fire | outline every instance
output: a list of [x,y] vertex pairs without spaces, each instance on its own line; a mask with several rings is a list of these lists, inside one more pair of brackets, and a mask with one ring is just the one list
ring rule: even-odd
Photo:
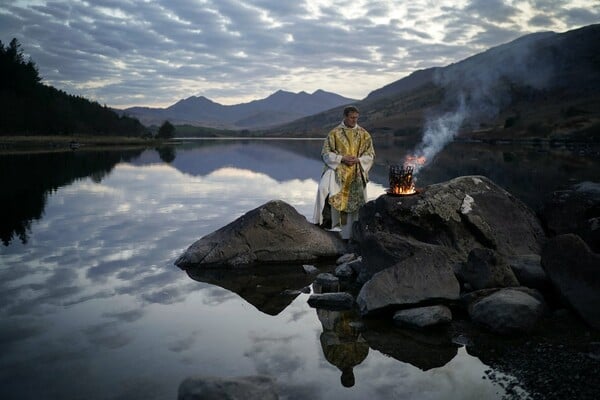
[[416,165],[421,166],[425,164],[426,158],[422,156],[414,156],[410,155],[405,158],[405,162],[403,166],[395,165],[390,165],[389,176],[390,186],[389,193],[395,195],[409,195],[417,193],[415,186],[414,171]]
[[404,165],[412,165],[413,167],[417,165],[421,166],[425,164],[426,160],[427,159],[423,156],[419,156],[410,155],[406,156]]

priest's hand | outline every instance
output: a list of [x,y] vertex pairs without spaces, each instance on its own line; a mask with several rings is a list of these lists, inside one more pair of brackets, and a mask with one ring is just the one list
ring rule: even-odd
[[343,155],[341,162],[349,166],[351,166],[357,164],[359,161],[358,157],[357,157],[350,155],[345,155],[344,157]]

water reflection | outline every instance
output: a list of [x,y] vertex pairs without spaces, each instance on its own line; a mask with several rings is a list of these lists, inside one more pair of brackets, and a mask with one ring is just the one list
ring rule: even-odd
[[235,293],[262,312],[269,315],[277,315],[293,302],[302,290],[312,283],[313,277],[305,273],[300,265],[265,265],[261,266],[238,269],[211,269],[193,268],[186,271],[189,277],[197,281],[216,285]]
[[109,174],[117,163],[130,160],[140,154],[143,150],[131,151],[71,152],[40,153],[0,155],[0,183],[3,189],[0,193],[0,238],[6,247],[17,236],[23,243],[27,243],[32,221],[42,219],[48,196],[59,188],[72,184],[76,180],[89,177],[98,184],[105,176]]
[[[291,272],[279,282],[276,274],[256,272],[253,277],[203,275],[192,279],[172,263],[193,241],[221,227],[268,200],[279,198],[291,204],[302,214],[310,217],[321,164],[318,158],[320,142],[242,143],[215,142],[210,145],[179,145],[174,153],[163,155],[167,165],[155,149],[143,151],[74,152],[40,155],[0,156],[0,183],[5,189],[0,194],[3,244],[0,256],[0,397],[9,399],[138,398],[155,399],[172,398],[181,379],[195,374],[229,376],[263,373],[276,377],[282,388],[282,397],[319,399],[410,398],[411,394],[426,392],[426,398],[500,398],[504,390],[482,377],[487,366],[449,343],[446,337],[427,337],[369,326],[359,332],[352,329],[355,316],[317,312],[306,305],[307,294],[295,292],[311,282],[302,272]],[[373,198],[382,193],[387,179],[386,148],[380,148],[381,173],[374,173],[370,194]],[[579,178],[597,170],[597,164],[575,165],[564,170]],[[351,363],[355,384],[350,389],[340,385],[340,375]],[[493,157],[494,169],[521,159],[517,148],[514,156]],[[433,165],[439,175],[460,173],[450,168]],[[570,165],[570,161],[555,160],[556,165]]]
[[355,385],[354,368],[365,360],[369,352],[369,346],[363,337],[360,331],[359,317],[355,311],[334,311],[321,309],[317,309],[317,315],[323,327],[323,331],[320,336],[320,341],[323,353],[327,361],[338,368],[341,372],[340,380],[343,387],[351,387]]

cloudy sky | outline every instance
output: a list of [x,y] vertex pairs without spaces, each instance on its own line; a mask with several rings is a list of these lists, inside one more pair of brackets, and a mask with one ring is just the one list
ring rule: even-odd
[[66,91],[118,108],[139,105],[165,107],[183,98],[202,95],[222,104],[236,104],[262,98],[280,89],[296,92],[321,89],[357,99],[364,98],[369,92],[401,78],[418,69],[446,65],[528,33],[550,30],[560,32],[600,22],[600,0],[359,0],[349,1],[327,0],[79,0],[0,0],[0,40],[6,45],[14,36],[19,40],[25,53],[36,62],[44,82]]

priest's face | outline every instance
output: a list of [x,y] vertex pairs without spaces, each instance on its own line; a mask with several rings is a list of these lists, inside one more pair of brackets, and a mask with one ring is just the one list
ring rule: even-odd
[[356,126],[358,120],[359,114],[360,113],[354,112],[350,112],[344,119],[344,124],[347,126],[352,128]]

